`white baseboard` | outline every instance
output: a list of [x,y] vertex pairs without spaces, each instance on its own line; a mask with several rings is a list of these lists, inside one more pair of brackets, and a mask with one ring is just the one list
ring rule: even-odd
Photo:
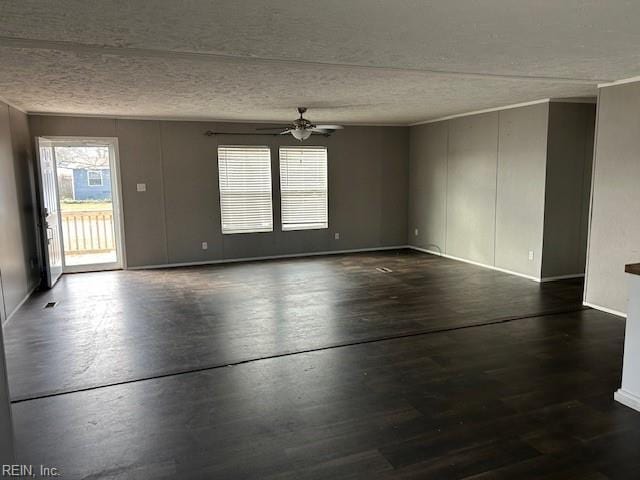
[[255,261],[281,259],[320,256],[343,254],[352,253],[381,251],[406,249],[410,247],[406,245],[399,245],[397,246],[390,246],[355,249],[327,251],[312,252],[293,254],[288,254],[268,256],[250,257],[235,258],[215,260],[190,262],[172,263],[127,267],[127,270],[141,270],[196,266],[246,262]]
[[541,279],[538,277],[528,275],[494,266],[481,263],[463,258],[457,257],[443,253],[409,245],[408,248],[425,253],[431,254],[454,260],[463,262],[493,270],[517,276],[540,283]]
[[591,303],[584,301],[583,305],[594,309],[625,318],[627,318],[627,314],[623,312]]
[[446,256],[443,253],[423,248],[411,245],[409,245],[408,248],[414,250],[438,256]]
[[614,393],[614,399],[618,402],[628,407],[640,412],[640,397],[624,390],[621,388]]
[[35,286],[31,287],[31,288],[25,296],[19,303],[12,311],[12,312],[8,314],[3,325],[6,325],[7,323],[17,312],[31,296],[38,287],[40,285],[36,284]]
[[580,274],[573,274],[556,276],[548,277],[542,277],[540,280],[541,283],[554,281],[561,280],[577,278],[581,278],[586,277],[584,273]]

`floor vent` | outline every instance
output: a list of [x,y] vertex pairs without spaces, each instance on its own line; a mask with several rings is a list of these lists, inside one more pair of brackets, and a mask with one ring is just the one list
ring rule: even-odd
[[376,270],[382,273],[389,273],[393,271],[387,267],[377,267]]
[[54,308],[57,304],[57,302],[49,302],[43,307],[46,309]]

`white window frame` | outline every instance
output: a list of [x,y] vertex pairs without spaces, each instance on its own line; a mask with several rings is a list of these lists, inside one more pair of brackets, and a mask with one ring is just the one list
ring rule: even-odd
[[[280,146],[279,151],[280,194],[281,216],[281,225],[282,231],[320,230],[329,228],[329,210],[328,205],[329,201],[328,168],[328,149],[324,146]],[[283,151],[288,150],[323,150],[325,156],[324,175],[325,173],[324,186],[324,221],[319,221],[309,222],[305,225],[304,223],[285,223],[286,210],[285,199],[287,189],[284,183],[285,176],[288,180],[288,176],[284,171],[286,167],[283,162]]]
[[[272,168],[271,147],[263,145],[219,145],[217,150],[218,160],[219,201],[220,209],[220,222],[222,234],[226,235],[254,233],[262,233],[273,232],[273,205]],[[229,222],[224,222],[226,217],[225,210],[227,203],[225,199],[225,195],[233,195],[233,192],[229,192],[229,187],[224,187],[223,171],[228,171],[226,165],[223,170],[221,154],[224,149],[259,149],[268,151],[268,162],[269,168],[268,175],[269,213],[268,222],[263,226],[259,226],[240,228],[231,226]],[[267,192],[266,184],[263,193]],[[241,195],[243,192],[234,192]],[[260,192],[253,192],[257,194]]]
[[[104,185],[104,179],[102,170],[87,170],[87,183],[88,187],[103,187]],[[98,174],[99,176],[99,184],[92,184],[91,181],[90,174]],[[94,180],[98,180],[96,179],[94,178]]]

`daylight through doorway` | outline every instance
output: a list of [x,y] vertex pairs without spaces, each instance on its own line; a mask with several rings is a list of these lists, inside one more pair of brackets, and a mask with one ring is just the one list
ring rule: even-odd
[[121,268],[119,241],[119,228],[117,202],[116,176],[113,171],[115,150],[113,145],[54,141],[53,146],[57,177],[60,212],[60,226],[64,255],[64,271],[73,272]]

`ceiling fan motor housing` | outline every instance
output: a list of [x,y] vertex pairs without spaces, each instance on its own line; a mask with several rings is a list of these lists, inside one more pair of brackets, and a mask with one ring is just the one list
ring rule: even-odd
[[308,120],[301,117],[301,118],[297,119],[293,121],[293,126],[297,129],[305,129],[314,128],[314,125]]

